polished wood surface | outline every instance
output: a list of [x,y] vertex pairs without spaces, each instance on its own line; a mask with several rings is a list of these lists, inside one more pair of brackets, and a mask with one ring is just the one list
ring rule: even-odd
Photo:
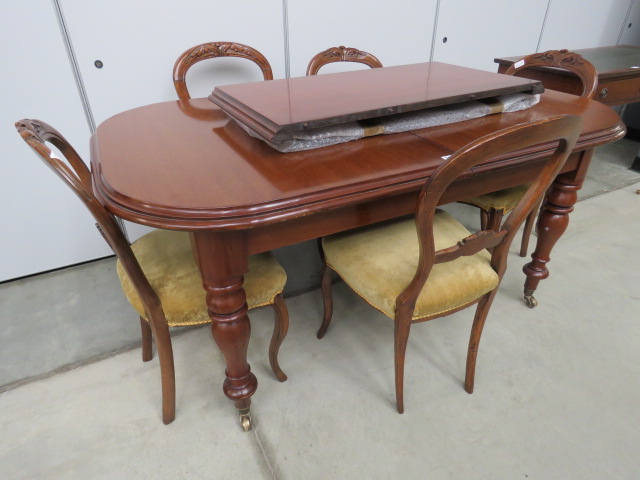
[[222,86],[217,87],[209,98],[224,110],[267,140],[276,141],[291,139],[293,132],[417,110],[518,92],[539,93],[544,89],[538,81],[497,75],[493,73],[437,62],[432,62],[383,68],[336,73],[330,75],[302,77],[250,84]]
[[337,46],[339,47],[331,47],[315,55],[311,60],[307,68],[306,75],[316,75],[319,71],[321,67],[330,63],[339,62],[352,62],[364,64],[372,68],[381,68],[383,65],[375,56],[367,52],[351,47]]
[[[113,212],[143,224],[181,229],[241,228],[262,226],[301,216],[309,212],[335,207],[346,201],[366,200],[408,190],[408,183],[424,180],[439,164],[442,156],[449,155],[470,141],[508,123],[529,122],[562,112],[585,116],[585,129],[578,144],[581,149],[592,148],[618,137],[624,131],[615,112],[557,92],[546,92],[536,107],[527,110],[417,131],[372,138],[305,152],[281,154],[259,140],[249,137],[221,111],[205,99],[154,104],[117,115],[101,124],[91,143],[97,189]],[[546,153],[545,149],[504,163],[516,165]],[[477,173],[493,169],[493,165],[476,168]]]
[[[618,105],[640,101],[640,47],[625,45],[614,46],[575,50],[574,52],[580,55],[590,62],[596,68],[598,75],[598,85],[594,98],[607,105]],[[546,88],[579,95],[582,90],[582,84],[578,78],[570,72],[546,67],[541,67],[527,72],[527,78],[536,79],[542,81]],[[504,57],[494,59],[499,65],[498,72],[503,73],[514,63],[523,57]]]
[[[208,99],[168,102],[138,108],[115,116],[100,125],[91,140],[92,175],[98,197],[112,213],[132,221],[157,227],[190,231],[207,296],[213,335],[225,358],[227,366],[224,393],[242,411],[247,410],[258,383],[247,362],[250,326],[242,283],[248,255],[414,212],[420,188],[446,157],[472,141],[503,128],[560,114],[573,114],[583,117],[583,130],[575,150],[550,189],[541,223],[540,241],[546,248],[534,251],[526,286],[533,289],[548,273],[547,265],[552,246],[562,233],[589,165],[591,149],[623,137],[625,129],[616,113],[604,105],[559,92],[544,92],[539,104],[527,110],[406,133],[374,137],[306,152],[281,154],[245,133]],[[483,162],[468,171],[440,198],[443,204],[530,181],[541,168],[541,161],[553,152],[554,144],[530,148]],[[320,75],[309,79],[332,79],[337,75]],[[374,73],[385,69],[369,69],[360,73]]]

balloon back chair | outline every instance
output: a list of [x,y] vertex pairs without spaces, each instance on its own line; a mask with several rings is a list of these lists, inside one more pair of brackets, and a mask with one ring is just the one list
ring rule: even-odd
[[[161,369],[163,423],[168,424],[175,419],[175,385],[174,362],[169,327],[205,324],[210,322],[200,275],[193,258],[188,232],[156,230],[143,236],[132,244],[128,242],[119,224],[94,195],[90,171],[76,151],[59,132],[42,121],[25,119],[16,123],[16,128],[24,140],[37,154],[77,196],[94,217],[98,229],[117,257],[117,272],[127,299],[139,314],[142,333],[142,360],[152,360],[152,336],[155,338]],[[250,257],[249,270],[244,283],[249,309],[269,304],[274,307],[276,319],[273,335],[269,349],[269,360],[276,377],[283,382],[287,377],[278,365],[277,354],[288,328],[288,313],[282,294],[287,275],[271,252]],[[53,144],[62,154],[64,160],[56,157],[47,144]]]
[[174,65],[173,74],[173,78],[174,86],[178,95],[179,99],[183,101],[191,98],[186,83],[186,75],[189,69],[195,64],[201,61],[212,58],[229,57],[243,58],[251,61],[258,65],[263,74],[264,80],[272,80],[273,76],[271,66],[265,57],[257,50],[249,46],[238,43],[230,42],[209,42],[192,47],[179,56]]
[[[505,74],[525,77],[536,71],[532,69],[543,67],[551,67],[568,71],[577,76],[582,82],[582,90],[581,97],[592,99],[596,92],[598,81],[597,71],[593,65],[577,53],[566,50],[552,50],[529,55],[514,63],[506,70]],[[495,192],[467,199],[461,202],[478,207],[481,211],[481,220],[482,228],[492,228],[500,223],[502,216],[513,209],[527,189],[528,185],[520,185]],[[541,205],[537,205],[526,220],[521,242],[520,257],[526,256],[530,236]]]
[[[477,351],[485,320],[506,269],[509,247],[519,227],[554,179],[572,150],[581,130],[581,119],[575,116],[563,115],[515,126],[487,135],[463,147],[440,165],[421,189],[414,217],[384,222],[322,238],[323,265],[322,288],[324,303],[324,318],[317,337],[323,338],[331,321],[333,306],[331,294],[331,271],[335,271],[367,303],[395,321],[395,378],[397,409],[400,414],[404,411],[403,386],[405,355],[411,325],[448,315],[473,305],[477,305],[469,342],[464,387],[469,394],[473,391]],[[505,221],[495,229],[482,230],[472,234],[449,214],[437,208],[442,195],[457,178],[478,164],[500,155],[544,143],[555,150]]]

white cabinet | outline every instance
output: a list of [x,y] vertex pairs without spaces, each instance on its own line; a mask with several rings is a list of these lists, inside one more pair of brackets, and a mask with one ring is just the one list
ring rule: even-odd
[[618,41],[627,13],[631,4],[631,0],[614,0],[585,2],[584,0],[552,0],[550,6],[540,45],[539,51],[565,49],[573,50],[604,46],[616,45]]
[[[369,52],[378,58],[384,66],[389,66],[429,61],[437,0],[397,0],[391,3],[366,0],[327,0],[320,2],[289,0],[288,5],[290,62],[290,72],[292,77],[305,75],[307,65],[314,55],[330,47],[341,46],[352,47]],[[322,73],[367,67],[343,63],[328,65],[322,69]]]
[[2,211],[2,233],[0,237],[0,281],[40,272],[92,259],[110,254],[110,250],[95,228],[92,218],[75,196],[36,156],[23,141],[13,127],[14,122],[23,118],[37,118],[53,125],[73,144],[87,162],[89,130],[54,11],[51,0],[33,0],[28,2],[6,1],[0,3],[0,43],[2,50],[3,74],[0,80],[2,103],[0,110],[0,144],[2,148],[2,160],[0,164],[0,203]]
[[[215,41],[228,41],[246,44],[258,50],[269,60],[276,78],[284,76],[284,39],[282,4],[281,0],[236,0],[232,2],[217,0],[182,0],[178,2],[160,2],[136,0],[60,0],[96,124],[115,114],[135,107],[177,98],[172,81],[172,71],[175,60],[187,49],[198,44]],[[192,97],[203,97],[210,94],[215,85],[262,80],[261,70],[254,64],[243,59],[231,58],[203,62],[195,66],[186,77]],[[95,63],[99,59],[103,68],[96,68]]]
[[624,22],[621,35],[618,44],[627,45],[640,46],[640,0],[634,0],[631,8]]
[[497,68],[493,58],[507,56],[535,53],[549,0],[531,0],[524,2],[509,0],[441,0],[434,49],[433,60],[495,72]]
[[[172,72],[175,61],[184,51],[198,44],[215,41],[229,41],[248,45],[260,51],[270,62],[275,78],[284,77],[284,34],[282,4],[281,0],[236,0],[232,3],[220,0],[183,0],[179,2],[166,2],[119,0],[60,0],[94,119],[96,125],[119,112],[148,104],[177,99],[172,79]],[[252,62],[237,58],[221,58],[196,64],[186,76],[191,97],[206,97],[218,85],[258,81],[263,79],[261,70]],[[129,238],[133,241],[150,229],[126,221]],[[96,61],[101,62],[101,68],[96,68]]]

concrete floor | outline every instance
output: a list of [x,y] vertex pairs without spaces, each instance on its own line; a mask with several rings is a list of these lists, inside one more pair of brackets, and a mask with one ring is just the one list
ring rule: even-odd
[[[241,432],[233,406],[221,392],[224,365],[207,328],[194,329],[174,337],[178,406],[176,419],[169,427],[161,423],[159,367],[156,360],[143,364],[138,347],[110,356],[138,336],[137,319],[121,297],[111,259],[0,286],[0,306],[4,327],[0,335],[0,385],[6,385],[0,399],[0,477],[4,479],[196,478],[289,479],[365,478],[502,479],[638,479],[640,431],[640,295],[638,291],[638,239],[640,235],[640,175],[625,170],[638,145],[622,141],[599,152],[567,232],[553,252],[550,278],[539,285],[537,309],[527,309],[521,301],[523,263],[514,246],[510,266],[487,322],[478,359],[475,394],[467,395],[462,388],[466,347],[472,314],[470,310],[414,327],[409,341],[405,381],[405,415],[396,414],[394,399],[392,322],[365,304],[342,284],[336,284],[334,324],[321,342],[314,337],[322,314],[318,290],[287,299],[292,323],[279,360],[290,379],[281,385],[271,374],[266,356],[273,322],[269,308],[252,312],[252,338],[248,357],[261,385],[253,399],[254,431]],[[103,359],[50,376],[95,356]],[[130,320],[124,336],[118,322],[121,317]],[[75,316],[75,329],[67,317]]]

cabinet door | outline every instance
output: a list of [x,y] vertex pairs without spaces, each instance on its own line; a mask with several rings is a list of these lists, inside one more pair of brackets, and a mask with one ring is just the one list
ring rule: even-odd
[[535,52],[544,21],[548,0],[530,0],[525,3],[511,0],[486,0],[481,2],[474,0],[441,0],[436,33],[433,60],[490,71],[498,70],[493,58],[506,56],[523,55]]
[[632,0],[610,0],[594,2],[585,2],[581,0],[553,0],[550,5],[545,26],[540,45],[540,51],[552,49],[567,49],[571,50],[604,46],[616,45],[619,37]]
[[[246,44],[258,50],[269,60],[276,78],[284,76],[284,41],[282,0],[236,0],[232,2],[217,0],[183,0],[179,2],[160,2],[149,0],[60,0],[96,124],[117,113],[140,106],[177,98],[172,81],[172,70],[176,59],[187,49],[198,44],[215,41],[228,41]],[[243,59],[228,58],[199,63],[190,70],[187,79],[192,97],[204,97],[210,94],[215,85],[263,80],[257,65]],[[101,61],[102,68],[96,68],[95,61]]]
[[621,35],[617,44],[624,45],[640,46],[640,0],[634,1],[624,22]]
[[3,93],[3,103],[0,109],[0,141],[3,157],[0,167],[0,204],[2,208],[2,234],[0,238],[0,281],[32,274],[107,255],[112,253],[95,228],[93,219],[68,187],[63,184],[36,156],[23,141],[13,127],[14,122],[24,118],[37,118],[53,125],[75,146],[84,159],[88,162],[88,142],[90,133],[51,0],[34,0],[27,2],[0,2],[0,41],[4,73],[0,79],[0,89]]
[[[372,2],[368,0],[326,0],[322,2],[289,1],[288,5],[290,64],[290,72],[292,77],[305,75],[308,63],[314,55],[330,47],[341,46],[352,47],[369,52],[378,58],[384,66],[388,66],[424,62],[429,60],[437,0],[398,0],[390,4],[386,2]],[[362,65],[342,63],[326,65],[320,72],[325,73],[356,68],[368,68]]]
[[[183,0],[179,2],[158,2],[150,0],[60,0],[87,94],[95,124],[123,111],[148,104],[177,99],[172,79],[172,72],[175,61],[185,50],[199,44],[215,41],[229,41],[248,45],[260,51],[270,62],[275,78],[284,77],[284,38],[282,0],[236,0],[232,3],[220,0]],[[198,63],[187,73],[187,84],[192,97],[207,97],[216,85],[258,81],[263,80],[262,71],[252,62],[238,58],[220,58]],[[132,242],[150,229],[126,221],[128,235]],[[100,62],[101,68],[96,68],[96,61]]]

